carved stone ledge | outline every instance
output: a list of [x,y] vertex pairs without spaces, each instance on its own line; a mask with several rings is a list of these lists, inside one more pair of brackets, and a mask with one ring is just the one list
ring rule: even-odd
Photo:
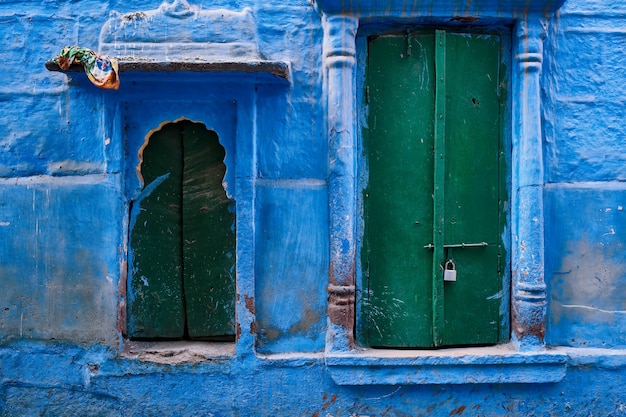
[[567,369],[567,356],[564,352],[554,351],[532,352],[518,352],[511,344],[492,347],[478,348],[454,348],[435,351],[366,349],[357,352],[330,354],[326,355],[325,362],[332,379],[339,385],[408,385],[498,383],[552,383],[560,381],[565,377]]
[[416,2],[407,2],[403,0],[355,0],[348,2],[341,0],[314,0],[323,12],[330,14],[355,14],[360,16],[379,15],[426,16],[445,16],[454,17],[458,20],[472,16],[490,14],[502,16],[512,14],[521,15],[531,13],[546,14],[551,13],[561,7],[565,0],[476,0],[468,2],[460,2],[456,0],[428,0]]
[[[265,73],[270,74],[282,79],[288,80],[290,76],[290,67],[288,63],[277,61],[257,61],[235,62],[214,62],[192,61],[176,62],[136,61],[127,61],[121,60],[119,63],[119,71],[122,72],[187,72],[207,72],[214,73],[218,72],[231,73]],[[48,61],[45,65],[48,70],[53,71],[64,71],[57,64],[52,61]],[[71,66],[68,72],[84,72],[83,67],[75,64]]]
[[[252,9],[246,7],[241,10],[213,9],[206,10],[189,4],[186,0],[174,0],[170,3],[164,2],[157,9],[138,11],[122,14],[114,11],[100,30],[98,54],[117,58],[120,72],[189,72],[271,74],[281,79],[290,80],[290,66],[288,62],[265,60],[259,48],[258,32]],[[54,62],[48,61],[45,67],[52,71],[62,71]],[[81,66],[73,65],[68,71],[83,71]]]

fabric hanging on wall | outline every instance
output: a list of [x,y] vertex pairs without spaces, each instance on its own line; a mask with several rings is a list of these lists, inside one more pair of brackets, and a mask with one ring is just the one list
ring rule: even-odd
[[108,89],[118,89],[120,82],[118,72],[118,63],[116,59],[97,54],[93,51],[87,48],[76,46],[69,46],[63,48],[60,54],[53,59],[53,62],[57,63],[61,69],[68,70],[72,64],[78,64],[82,65],[88,77],[92,83],[98,87]]

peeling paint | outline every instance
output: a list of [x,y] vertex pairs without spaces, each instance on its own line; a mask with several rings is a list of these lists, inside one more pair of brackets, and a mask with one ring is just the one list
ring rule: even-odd
[[254,302],[254,298],[244,294],[245,304],[246,307],[250,313],[254,314],[255,312]]

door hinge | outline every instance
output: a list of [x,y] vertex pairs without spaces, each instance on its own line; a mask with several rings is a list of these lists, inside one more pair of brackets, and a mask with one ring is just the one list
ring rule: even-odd
[[499,253],[497,256],[497,272],[499,275],[502,271],[501,259],[501,255]]
[[366,104],[369,104],[370,102],[370,91],[369,86],[366,86],[365,89],[365,100]]

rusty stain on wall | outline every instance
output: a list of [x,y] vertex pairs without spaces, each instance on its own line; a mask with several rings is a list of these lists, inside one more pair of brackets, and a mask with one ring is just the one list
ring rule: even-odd
[[302,320],[295,324],[290,327],[289,332],[292,333],[300,332],[305,333],[313,326],[319,322],[320,318],[318,313],[314,310],[310,309],[306,309],[304,312],[304,316]]
[[329,283],[327,290],[329,295],[328,302],[328,314],[330,322],[336,325],[343,327],[348,338],[348,343],[351,349],[355,346],[354,337],[355,313],[355,283],[356,279],[355,270],[355,262],[353,259],[348,266],[346,271],[338,272],[336,262],[331,260],[329,275]]
[[[545,320],[545,316],[543,312],[545,308],[545,303],[541,303],[539,304],[522,300],[518,300],[517,302],[512,304],[511,313],[511,327],[519,341],[526,336],[536,337],[539,340],[543,340],[546,332]],[[520,314],[519,306],[524,306],[524,316]]]
[[460,415],[465,411],[466,407],[467,406],[463,405],[457,408],[452,410],[449,414],[449,416]]
[[[255,304],[254,297],[248,296],[249,295],[244,295],[244,300],[246,308],[254,317],[255,314]],[[256,332],[256,322],[257,321],[253,320],[250,323],[250,334],[255,334]],[[236,296],[239,298],[239,295]]]
[[254,315],[255,314],[254,297],[251,297],[247,295],[244,295],[244,299],[246,308]]

